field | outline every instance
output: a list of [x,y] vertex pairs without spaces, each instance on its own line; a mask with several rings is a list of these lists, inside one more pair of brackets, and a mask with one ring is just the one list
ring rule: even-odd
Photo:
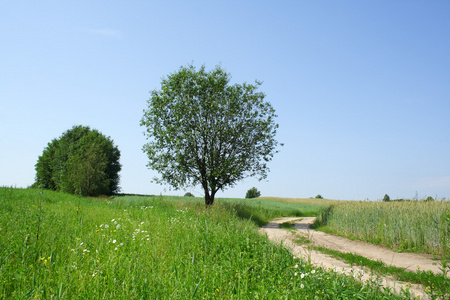
[[342,202],[332,206],[323,211],[318,219],[318,225],[322,226],[322,230],[357,239],[379,244],[395,250],[428,253],[448,258],[450,237],[450,201],[390,201],[388,202]]
[[352,278],[338,273],[313,268],[305,262],[292,256],[286,249],[273,244],[257,232],[257,224],[273,216],[291,214],[295,215],[310,214],[315,210],[305,205],[305,213],[300,203],[266,202],[270,200],[251,201],[239,199],[218,199],[212,208],[206,210],[200,198],[170,197],[150,197],[126,196],[102,199],[81,197],[55,192],[30,189],[5,188],[0,188],[0,299],[236,299],[403,299],[379,288],[374,281],[365,285]]

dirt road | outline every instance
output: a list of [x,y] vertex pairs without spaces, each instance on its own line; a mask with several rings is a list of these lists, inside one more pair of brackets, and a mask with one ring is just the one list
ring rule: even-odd
[[[359,241],[354,241],[310,229],[309,225],[313,223],[316,218],[310,217],[303,218],[282,218],[272,221],[259,230],[260,232],[267,235],[269,239],[275,242],[280,243],[289,248],[294,255],[310,260],[312,264],[321,267],[335,269],[348,274],[361,274],[363,282],[374,277],[368,271],[359,267],[352,267],[348,264],[342,261],[317,251],[309,249],[307,245],[300,245],[294,242],[296,236],[288,230],[279,228],[281,223],[295,221],[295,234],[303,235],[311,240],[313,245],[320,246],[342,252],[351,252],[368,258],[376,261],[379,260],[383,262],[387,265],[392,265],[412,271],[416,271],[419,266],[421,270],[430,270],[435,273],[440,273],[439,265],[438,261],[432,260],[432,256],[419,254],[407,253],[398,253],[388,249],[375,245]],[[382,285],[391,288],[398,292],[409,283],[396,281],[390,277],[381,277]],[[410,284],[410,291],[413,297],[418,296],[427,300],[427,296],[423,291],[425,287],[415,284]]]

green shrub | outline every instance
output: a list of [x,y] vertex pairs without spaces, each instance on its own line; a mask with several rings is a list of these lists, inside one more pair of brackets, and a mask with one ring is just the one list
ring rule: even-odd
[[260,190],[259,192],[256,188],[257,187],[253,187],[247,191],[245,198],[256,198],[261,196]]
[[195,197],[192,193],[188,192],[186,193],[185,193],[184,197]]
[[121,167],[119,162],[120,154],[118,147],[114,145],[113,140],[96,130],[83,126],[74,126],[73,128],[64,132],[60,138],[52,140],[44,150],[41,156],[39,156],[36,166],[36,183],[32,186],[52,190],[87,196],[110,195],[119,192],[119,174]]
[[386,202],[390,201],[390,198],[386,193],[384,197],[383,196],[383,201]]
[[323,199],[323,196],[319,194],[314,198],[319,199]]

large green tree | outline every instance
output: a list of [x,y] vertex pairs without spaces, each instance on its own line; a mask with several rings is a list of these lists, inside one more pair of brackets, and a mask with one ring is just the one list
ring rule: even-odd
[[84,126],[75,126],[64,133],[59,139],[55,139],[50,142],[39,157],[36,166],[36,182],[34,186],[76,194],[80,194],[86,196],[109,195],[120,191],[119,183],[121,166],[119,162],[120,156],[120,151],[111,138],[105,136],[96,130],[92,130],[88,127]]
[[275,111],[269,102],[264,101],[265,94],[256,90],[262,84],[257,81],[253,84],[229,84],[231,76],[220,67],[207,71],[204,65],[198,70],[191,64],[162,79],[160,90],[153,90],[140,125],[146,127],[147,144],[142,148],[149,158],[148,167],[159,172],[160,177],[153,178],[155,182],[170,185],[176,189],[199,184],[205,192],[205,205],[212,205],[217,191],[236,184],[240,180],[249,176],[258,176],[260,180],[266,178],[269,170],[267,164],[272,158],[278,144],[275,138],[277,128]]

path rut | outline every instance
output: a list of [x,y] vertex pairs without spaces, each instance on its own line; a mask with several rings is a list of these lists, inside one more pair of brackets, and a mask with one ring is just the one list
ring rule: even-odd
[[[270,222],[260,229],[261,233],[266,234],[269,239],[277,243],[281,243],[289,249],[295,256],[310,260],[312,264],[321,267],[334,269],[350,275],[360,274],[363,281],[376,278],[370,272],[360,267],[352,267],[348,264],[318,251],[308,249],[307,245],[300,245],[294,242],[296,236],[288,230],[279,228],[281,223],[295,221],[294,226],[296,234],[302,235],[310,239],[314,245],[323,247],[343,252],[349,252],[363,256],[376,261],[382,261],[387,265],[391,265],[411,271],[415,271],[419,268],[426,271],[429,270],[435,273],[440,273],[439,262],[432,259],[432,255],[428,255],[409,253],[398,253],[388,249],[372,244],[359,241],[353,241],[337,236],[310,229],[308,226],[314,222],[315,217],[306,217],[302,218],[281,218]],[[423,292],[424,287],[420,285],[397,281],[390,276],[380,277],[382,286],[391,288],[398,293],[408,285],[411,293],[413,297],[418,296],[423,299],[428,299],[428,296]]]

